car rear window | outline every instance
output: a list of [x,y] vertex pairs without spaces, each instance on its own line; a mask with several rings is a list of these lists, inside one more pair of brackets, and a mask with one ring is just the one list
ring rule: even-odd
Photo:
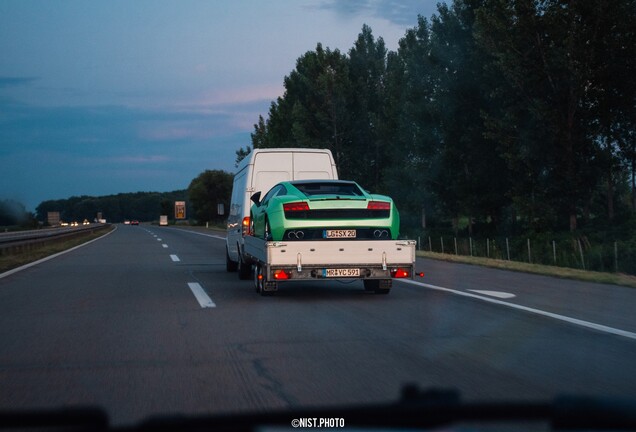
[[354,183],[314,182],[309,183],[294,183],[294,186],[308,197],[319,195],[333,195],[344,196],[363,197],[364,195],[363,191]]

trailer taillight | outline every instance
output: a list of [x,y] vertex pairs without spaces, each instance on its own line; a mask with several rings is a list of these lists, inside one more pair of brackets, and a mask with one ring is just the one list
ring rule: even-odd
[[273,278],[276,280],[287,280],[291,278],[291,274],[284,270],[275,270],[273,274]]
[[401,268],[399,268],[391,270],[391,277],[396,278],[406,278],[410,277],[410,275],[409,271]]

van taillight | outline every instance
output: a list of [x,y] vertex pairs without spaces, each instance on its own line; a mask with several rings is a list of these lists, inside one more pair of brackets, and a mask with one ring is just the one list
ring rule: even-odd
[[368,204],[367,209],[370,210],[390,210],[391,206],[391,202],[375,201],[370,201]]
[[242,221],[242,235],[245,236],[254,234],[251,231],[251,221],[250,217],[244,217]]

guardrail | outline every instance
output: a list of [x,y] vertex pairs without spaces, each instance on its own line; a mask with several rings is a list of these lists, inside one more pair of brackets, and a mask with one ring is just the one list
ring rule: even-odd
[[63,240],[94,232],[108,228],[110,224],[95,224],[85,225],[74,227],[65,227],[45,229],[11,232],[0,233],[0,256],[9,255],[27,251],[37,246],[40,246],[45,243],[50,243]]

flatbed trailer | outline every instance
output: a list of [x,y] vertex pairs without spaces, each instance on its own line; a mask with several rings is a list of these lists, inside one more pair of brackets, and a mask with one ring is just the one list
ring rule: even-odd
[[392,286],[392,280],[396,278],[413,278],[414,270],[416,242],[412,240],[340,240],[310,241],[268,241],[252,236],[246,236],[244,242],[244,256],[252,264],[256,291],[263,295],[267,295],[276,291],[279,283],[293,281],[312,280],[361,279],[366,290],[381,294],[388,294]]

